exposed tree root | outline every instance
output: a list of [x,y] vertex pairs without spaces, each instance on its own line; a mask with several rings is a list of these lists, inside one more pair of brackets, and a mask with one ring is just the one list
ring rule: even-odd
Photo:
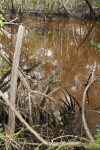
[[94,138],[91,133],[86,122],[85,115],[85,100],[86,94],[90,86],[96,79],[96,77],[94,77],[93,73],[90,81],[86,87],[84,92],[83,97],[82,110],[82,119],[85,131],[86,131],[86,133],[90,140],[94,142],[95,141]]

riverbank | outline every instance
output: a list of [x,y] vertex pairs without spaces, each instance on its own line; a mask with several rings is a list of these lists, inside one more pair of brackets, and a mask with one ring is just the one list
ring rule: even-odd
[[43,1],[45,0],[39,1],[41,0],[35,1],[37,0],[31,1],[32,0],[26,1],[28,0],[23,1],[17,0],[18,1],[13,0],[11,4],[11,2],[7,3],[6,0],[4,4],[2,1],[2,6],[4,10],[4,15],[10,15],[12,20],[13,17],[13,20],[16,16],[19,17],[21,16],[26,17],[32,16],[33,17],[40,17],[45,19],[54,19],[52,18],[61,19],[67,19],[71,18],[80,20],[100,21],[100,14],[99,5],[94,1],[93,0],[90,2],[87,0],[77,2],[71,1],[64,2],[64,0],[62,0],[62,2],[58,0],[59,1],[53,1],[55,0],[49,1]]

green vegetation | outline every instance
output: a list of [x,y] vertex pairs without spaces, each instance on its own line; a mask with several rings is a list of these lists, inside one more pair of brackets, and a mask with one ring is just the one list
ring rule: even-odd
[[92,39],[90,42],[91,45],[96,47],[99,52],[100,50],[100,43],[97,43],[97,40],[93,41]]
[[97,7],[100,8],[100,0],[98,0],[96,3]]
[[32,0],[32,3],[34,6],[37,5],[37,0]]
[[[3,21],[5,20],[3,16],[2,15],[1,13],[0,15],[0,29],[1,29],[1,25],[3,25]],[[1,4],[0,6],[0,10],[3,14],[4,13],[4,9],[3,11]],[[3,34],[1,30],[0,32],[0,34]]]
[[[11,145],[13,145],[10,143],[14,143],[16,146],[14,147],[17,147],[19,146],[17,142],[19,139],[21,140],[21,138],[18,138],[18,136],[26,129],[22,130],[21,130],[15,134],[10,136],[8,135],[4,135],[3,130],[4,130],[1,126],[0,129],[0,140],[1,138],[0,142],[0,146],[4,146],[7,145],[8,149],[11,149]],[[21,150],[23,150],[25,144],[25,140],[23,143],[23,147],[22,145]],[[23,137],[22,140],[24,140]],[[6,142],[7,140],[8,142],[9,143]],[[18,149],[19,149],[20,148],[18,148]]]
[[60,123],[60,125],[63,125],[62,118],[58,113],[57,111],[55,112],[54,113],[54,114],[57,119]]
[[42,144],[41,142],[41,144],[37,146],[34,150],[40,150],[40,148]]
[[94,142],[90,142],[89,144],[89,148],[93,148],[95,150],[100,149],[100,129],[97,129],[98,134],[94,136],[96,139],[96,141]]

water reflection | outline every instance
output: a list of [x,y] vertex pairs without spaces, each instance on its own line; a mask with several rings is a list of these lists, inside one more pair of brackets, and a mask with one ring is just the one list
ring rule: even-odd
[[[35,21],[29,23],[26,27],[23,43],[21,59],[21,62],[24,62],[29,64],[31,61],[31,64],[35,62],[37,60],[41,60],[43,65],[41,70],[48,73],[45,73],[45,77],[49,77],[53,73],[51,72],[56,72],[60,68],[64,66],[64,70],[59,76],[60,81],[61,80],[62,84],[70,84],[74,82],[85,82],[87,79],[94,66],[94,60],[97,64],[95,68],[98,73],[99,69],[99,52],[96,51],[96,48],[91,46],[89,41],[97,39],[99,43],[100,39],[99,34],[100,31],[99,26],[95,25],[91,23],[82,23],[75,21],[51,21],[51,20],[45,23],[45,22],[38,20],[33,20]],[[7,48],[5,50],[10,57],[12,58],[14,47],[13,43],[14,44],[16,40],[17,27],[9,27],[5,26],[3,30],[3,35],[0,42],[2,43],[3,47],[7,47]],[[12,45],[8,46],[11,42]]]
[[[90,40],[95,40],[96,38],[99,43],[100,41],[100,27],[97,25],[90,22],[85,22],[87,23],[70,20],[66,21],[57,21],[49,20],[48,22],[44,22],[39,20],[32,20],[34,21],[27,24],[26,23],[26,28],[23,41],[21,58],[20,60],[20,64],[24,62],[24,68],[26,68],[32,66],[36,61],[41,60],[42,63],[43,64],[31,71],[31,75],[35,75],[37,79],[42,81],[40,85],[39,90],[43,90],[45,85],[49,78],[61,68],[63,68],[63,69],[56,78],[54,82],[54,85],[51,86],[52,90],[57,88],[60,85],[65,85],[74,84],[74,85],[68,88],[71,93],[75,96],[77,100],[81,103],[82,99],[83,93],[85,86],[81,85],[82,86],[76,86],[75,84],[82,83],[86,83],[88,78],[92,70],[95,69],[96,74],[100,74],[100,52],[98,52],[96,48],[90,45]],[[14,44],[16,41],[16,36],[18,28],[16,27],[9,27],[5,26],[2,31],[3,31],[3,36],[0,37],[0,42],[5,49],[6,53],[12,58],[14,49]],[[87,106],[88,107],[96,108],[99,104],[100,101],[99,101],[98,97],[100,89],[99,88],[96,92],[97,85],[98,84],[96,84],[93,89],[90,89],[90,93],[91,105]],[[5,61],[1,58],[0,59],[0,76],[2,76],[3,72],[3,68],[5,71],[8,67]],[[56,97],[61,96],[63,95],[58,91],[54,93],[55,98]],[[94,103],[94,97],[95,99],[95,106]]]

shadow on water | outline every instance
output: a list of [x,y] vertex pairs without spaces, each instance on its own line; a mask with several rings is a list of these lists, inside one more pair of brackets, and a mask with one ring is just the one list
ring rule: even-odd
[[[30,86],[41,91],[44,91],[45,86],[48,81],[52,75],[56,73],[59,69],[63,68],[59,75],[55,78],[53,83],[48,93],[57,98],[61,98],[65,100],[64,95],[59,87],[66,86],[69,92],[76,98],[81,106],[83,93],[85,88],[85,84],[87,81],[90,74],[95,67],[95,72],[98,76],[100,72],[100,52],[94,47],[90,45],[90,40],[96,40],[100,43],[100,27],[94,23],[88,22],[79,22],[74,20],[62,21],[50,20],[46,22],[40,20],[36,20],[32,19],[34,20],[25,25],[25,32],[23,41],[21,57],[20,62],[20,66],[24,69],[26,69],[33,66],[36,62],[41,61],[41,64],[33,70],[27,75],[34,78],[34,84],[31,82],[29,82]],[[100,115],[92,109],[100,110],[98,107],[100,104],[100,100],[99,98],[100,94],[100,90],[99,81],[91,86],[88,92],[89,100],[89,104],[87,99],[86,109],[88,110],[86,114],[88,119],[88,122],[91,127],[92,132],[95,133],[95,128],[100,126],[100,121],[99,119]],[[16,36],[18,28],[13,26],[6,26],[2,28],[3,34],[0,39],[0,42],[8,55],[12,58],[14,49],[14,44],[16,41]],[[1,77],[8,68],[8,66],[0,56],[0,75]],[[24,17],[23,21],[26,21]],[[60,103],[62,101],[58,100]],[[55,107],[52,105],[51,103],[52,107]]]

